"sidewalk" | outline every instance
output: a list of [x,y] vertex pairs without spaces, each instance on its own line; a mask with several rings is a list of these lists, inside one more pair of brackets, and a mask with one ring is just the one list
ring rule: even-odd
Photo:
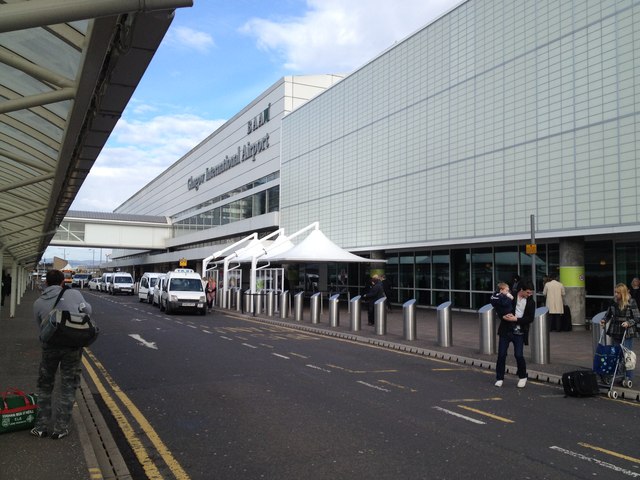
[[[61,440],[41,439],[31,436],[28,430],[8,433],[0,435],[0,479],[9,480],[63,478],[67,480],[104,479],[131,479],[126,470],[104,421],[84,383],[76,395],[76,405],[73,411],[73,419],[69,436]],[[28,290],[16,308],[15,318],[8,318],[9,307],[6,303],[0,312],[0,389],[2,393],[11,386],[29,393],[35,392],[41,353],[37,327],[32,315],[32,305],[40,292]],[[60,387],[57,381],[56,390]]]

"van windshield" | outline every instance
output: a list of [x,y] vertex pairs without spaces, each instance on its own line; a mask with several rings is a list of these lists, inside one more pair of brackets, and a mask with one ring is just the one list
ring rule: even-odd
[[201,292],[203,291],[202,282],[198,279],[183,279],[175,278],[170,280],[170,290],[177,291],[196,291]]
[[149,281],[149,285],[150,287],[154,287],[158,282],[158,278],[150,278]]
[[131,283],[131,278],[127,277],[118,276],[114,278],[113,283]]

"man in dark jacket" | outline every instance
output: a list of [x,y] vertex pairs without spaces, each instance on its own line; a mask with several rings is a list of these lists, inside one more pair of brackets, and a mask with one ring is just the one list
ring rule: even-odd
[[[68,435],[72,410],[75,399],[75,393],[80,381],[82,347],[61,347],[42,343],[42,354],[37,385],[38,403],[39,407],[36,422],[31,434],[40,438],[45,437],[49,434],[48,428],[52,413],[52,396],[58,365],[60,368],[60,389],[61,395],[57,407],[55,423],[51,438],[59,439]],[[39,327],[44,319],[48,317],[59,295],[64,290],[55,308],[62,311],[83,312],[90,315],[92,310],[90,305],[84,299],[79,289],[70,289],[64,288],[64,274],[58,270],[49,270],[46,276],[46,287],[41,296],[35,301],[33,309],[35,320]]]
[[529,326],[534,321],[536,305],[533,297],[534,293],[533,286],[528,282],[522,282],[513,301],[513,313],[508,313],[500,316],[500,323],[498,329],[499,340],[498,355],[496,366],[496,379],[495,386],[502,387],[504,380],[506,365],[506,358],[510,342],[514,344],[514,355],[517,365],[517,374],[519,379],[517,385],[518,388],[525,388],[527,381],[526,363],[523,352],[524,345],[528,343]]
[[370,288],[361,296],[368,301],[368,325],[374,325],[375,313],[375,302],[379,299],[385,297],[384,289],[380,279],[378,275],[373,275]]

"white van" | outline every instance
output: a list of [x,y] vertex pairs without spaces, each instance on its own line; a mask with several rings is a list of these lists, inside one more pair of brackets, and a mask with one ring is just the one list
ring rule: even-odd
[[154,288],[158,281],[158,278],[163,274],[154,272],[145,272],[141,278],[138,288],[138,293],[139,301],[142,302],[146,301],[146,302],[151,304],[153,301],[153,292]]
[[156,285],[152,288],[152,305],[160,307],[161,305],[161,297],[164,286],[166,282],[167,274],[161,274],[158,278]]
[[203,315],[206,313],[206,299],[201,277],[191,269],[182,268],[172,271],[167,274],[166,282],[162,291],[160,309],[170,314],[174,311],[180,309],[196,311]]
[[113,273],[103,273],[100,284],[99,285],[99,291],[103,292],[107,292],[110,290],[108,289]]
[[134,282],[131,274],[124,272],[116,272],[112,274],[110,281],[108,285],[108,290],[111,295],[121,294],[134,295]]

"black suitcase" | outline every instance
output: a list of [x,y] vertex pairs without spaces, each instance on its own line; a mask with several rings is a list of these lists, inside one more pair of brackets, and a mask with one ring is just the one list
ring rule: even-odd
[[578,370],[575,371],[563,373],[562,378],[562,382],[564,390],[566,396],[580,397],[597,395],[599,391],[597,376],[592,370]]

